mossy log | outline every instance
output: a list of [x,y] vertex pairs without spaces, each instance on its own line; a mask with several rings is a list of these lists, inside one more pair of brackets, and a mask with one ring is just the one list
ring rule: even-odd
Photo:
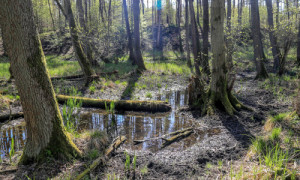
[[106,151],[105,153],[105,157],[100,156],[94,161],[93,162],[87,169],[76,177],[75,180],[79,180],[89,173],[89,172],[95,168],[100,164],[103,163],[104,165],[105,161],[105,158],[109,158],[114,151],[115,150],[122,144],[126,141],[126,137],[124,136],[120,136],[114,141]]
[[163,148],[179,140],[188,136],[193,133],[193,130],[189,130],[185,131],[176,135],[173,136],[168,139],[164,139],[165,141],[162,146],[162,148]]
[[[80,75],[63,76],[61,76],[51,77],[52,82],[54,80],[62,80],[60,79],[67,80],[76,79],[80,78],[84,78],[85,76],[82,74],[78,74]],[[96,75],[100,76],[107,75],[117,74],[118,72],[116,69],[115,71],[104,73],[105,72],[100,73],[96,73]]]
[[179,134],[185,133],[187,131],[192,131],[193,129],[194,128],[191,127],[187,128],[173,132],[163,135],[159,137],[151,138],[140,140],[134,140],[132,141],[136,144],[139,144],[144,142],[152,140],[156,140],[161,139],[166,140],[165,137],[178,135]]
[[69,96],[61,95],[57,95],[57,101],[62,104],[66,103],[69,99],[74,99],[79,100],[82,102],[82,106],[85,107],[89,107],[100,108],[105,109],[106,106],[110,108],[110,103],[114,102],[115,108],[116,110],[133,111],[138,111],[159,112],[166,112],[171,110],[171,106],[166,102],[160,101],[144,101],[124,100],[110,100],[96,99],[81,97]]
[[24,115],[23,112],[17,112],[19,113],[10,114],[0,115],[0,121],[1,123],[6,121],[9,120],[20,118],[25,116]]

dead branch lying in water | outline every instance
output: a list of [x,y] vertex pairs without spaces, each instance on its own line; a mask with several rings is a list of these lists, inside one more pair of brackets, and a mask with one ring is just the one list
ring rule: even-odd
[[[140,140],[133,140],[134,144],[138,144],[148,141],[162,139],[165,141],[163,145],[163,147],[164,147],[171,144],[176,141],[184,137],[186,137],[190,135],[193,131],[193,129],[194,128],[191,127],[187,128],[173,132],[164,135],[159,137],[151,138]],[[166,137],[170,137],[168,136],[172,136],[168,139],[166,139]]]

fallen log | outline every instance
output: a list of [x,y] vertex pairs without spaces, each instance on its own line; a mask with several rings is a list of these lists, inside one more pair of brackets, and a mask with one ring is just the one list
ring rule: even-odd
[[190,131],[186,131],[182,133],[180,133],[176,135],[175,135],[168,139],[163,139],[166,141],[162,144],[162,148],[163,148],[179,140],[188,136],[193,133],[193,130],[188,130]]
[[23,112],[20,112],[11,114],[0,115],[0,121],[1,123],[7,121],[7,120],[11,120],[19,118],[24,117],[24,116]]
[[[62,80],[60,79],[66,80],[75,79],[84,78],[84,75],[82,74],[77,75],[63,76],[59,76],[51,77],[52,82],[54,80]],[[116,69],[115,71],[104,73],[105,72],[99,73],[97,73],[98,76],[109,75],[113,74],[117,74],[118,72]]]
[[159,137],[151,138],[140,140],[133,140],[133,141],[135,145],[138,144],[148,141],[161,139],[166,140],[165,137],[172,136],[176,135],[181,134],[187,131],[192,131],[193,129],[194,128],[191,127],[187,128],[173,132],[163,135]]
[[114,150],[116,149],[122,144],[126,141],[126,137],[124,136],[120,136],[122,137],[118,137],[110,146],[106,151],[105,153],[105,157],[99,156],[101,157],[99,157],[94,161],[93,162],[87,169],[76,177],[75,180],[80,180],[82,178],[92,170],[97,167],[100,163],[104,163],[105,162],[105,158],[109,158]]
[[131,111],[138,111],[159,112],[166,112],[171,110],[171,106],[166,102],[160,101],[144,101],[124,100],[110,100],[96,99],[81,97],[72,96],[60,95],[56,95],[58,103],[64,104],[65,103],[70,99],[74,99],[78,100],[82,102],[82,107],[89,107],[100,108],[105,109],[106,105],[108,108],[113,101],[114,105],[114,106],[116,110]]

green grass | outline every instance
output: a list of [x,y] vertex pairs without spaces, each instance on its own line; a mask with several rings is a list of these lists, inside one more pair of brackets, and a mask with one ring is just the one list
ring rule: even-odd
[[280,122],[290,114],[290,112],[286,112],[288,113],[281,113],[273,117],[272,116],[272,120],[271,118],[272,122]]
[[[63,60],[63,57],[59,57],[54,55],[49,55],[47,56],[46,56],[48,71],[49,72],[51,77],[56,76],[64,76],[71,75],[82,74],[81,71],[79,64],[77,61],[69,61]],[[8,79],[10,76],[9,69],[10,65],[4,58],[0,58],[0,78],[4,78]]]
[[6,57],[0,57],[0,78],[4,78],[8,79],[10,76],[9,69],[10,65]]
[[59,57],[54,55],[49,55],[47,56],[46,57],[47,61],[47,65],[50,76],[62,76],[73,75],[82,74],[79,63],[76,61],[69,61],[63,60],[63,57]]
[[270,139],[273,141],[275,141],[279,140],[282,129],[280,128],[274,128],[271,133]]
[[185,62],[181,62],[181,64],[179,64],[171,62],[156,62],[152,63],[146,62],[145,65],[148,70],[159,72],[163,72],[167,74],[176,74],[185,75],[189,75],[191,74],[191,70],[190,69],[186,64]]

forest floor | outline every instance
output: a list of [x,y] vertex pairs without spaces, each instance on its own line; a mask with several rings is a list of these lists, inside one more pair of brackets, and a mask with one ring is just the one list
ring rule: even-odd
[[[233,116],[229,116],[218,110],[215,115],[200,117],[200,111],[189,111],[185,103],[180,106],[174,106],[172,112],[175,118],[182,117],[187,120],[182,127],[193,127],[195,135],[181,140],[173,145],[161,148],[161,143],[150,142],[152,147],[154,143],[158,148],[147,148],[150,144],[135,149],[130,138],[128,143],[120,147],[104,165],[99,166],[88,175],[85,179],[200,179],[253,179],[274,178],[278,175],[273,166],[266,163],[262,163],[259,155],[255,155],[253,148],[255,140],[259,137],[268,137],[271,132],[266,130],[266,125],[272,117],[284,113],[288,114],[293,111],[293,101],[297,84],[296,76],[287,75],[281,78],[271,75],[269,79],[264,81],[254,80],[255,74],[251,62],[247,60],[239,62],[245,64],[237,70],[236,82],[233,90],[236,97],[244,104],[250,107],[254,111],[241,111]],[[105,65],[97,71],[111,72],[118,69],[118,74],[102,76],[99,81],[92,83],[88,88],[84,88],[84,79],[70,80],[59,80],[52,83],[57,94],[68,94],[73,86],[77,89],[76,93],[86,97],[105,99],[111,99],[156,100],[171,92],[184,92],[187,86],[191,72],[184,62],[169,61],[163,62],[146,63],[148,70],[141,75],[135,73],[134,68],[127,62],[121,62],[116,65]],[[95,157],[65,163],[49,158],[49,162],[42,164],[34,164],[30,166],[19,166],[17,170],[8,171],[0,174],[0,179],[45,179],[49,178],[60,179],[72,179],[86,168]],[[6,114],[10,111],[7,104],[11,102],[11,111],[16,112],[22,111],[14,84],[3,81],[0,84],[0,91],[8,93],[0,101],[1,114]],[[292,157],[287,168],[286,176],[300,178],[300,158],[299,151],[293,151]],[[293,150],[299,150],[300,134],[299,120],[295,119],[293,127],[293,135],[289,136]],[[0,172],[16,164],[21,153],[19,148],[11,163],[7,157],[1,160]],[[18,126],[25,121],[21,118],[0,125],[1,129],[11,126]],[[85,139],[81,137],[73,141],[84,151],[86,144]],[[290,130],[280,126],[282,133],[281,141],[286,143],[287,134]],[[154,119],[158,114],[150,115],[145,116],[154,116],[149,123],[153,125],[158,120]],[[3,144],[5,138],[11,138],[2,133],[0,138]],[[54,75],[67,75],[58,72],[52,71]],[[167,126],[165,120],[158,128]],[[126,160],[130,157],[129,170]],[[85,107],[83,111],[95,111]],[[136,163],[131,162],[136,156]],[[135,133],[144,130],[139,128]],[[162,130],[158,135],[164,135]],[[142,125],[146,130],[146,124]],[[139,138],[145,138],[142,134]],[[3,149],[0,150],[2,157]]]

